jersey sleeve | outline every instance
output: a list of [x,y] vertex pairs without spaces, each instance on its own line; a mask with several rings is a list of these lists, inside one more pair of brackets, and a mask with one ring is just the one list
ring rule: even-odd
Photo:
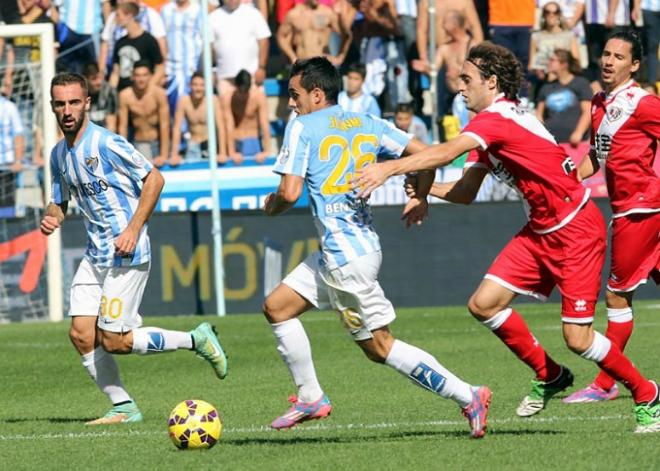
[[147,12],[149,24],[149,28],[148,32],[156,38],[156,39],[161,38],[166,36],[166,31],[162,17],[155,10],[147,8]]
[[652,95],[647,95],[639,101],[636,112],[637,118],[640,124],[640,129],[656,139],[660,139],[660,97]]
[[276,173],[283,175],[288,174],[303,177],[305,177],[309,163],[311,148],[310,132],[299,119],[293,119],[286,127],[284,139],[281,149],[277,157],[273,170]]
[[57,150],[60,146],[57,146],[52,150],[50,159],[51,179],[51,201],[56,204],[62,204],[62,203],[70,200],[70,195],[68,186],[62,175],[59,165],[57,155]]
[[114,134],[110,134],[105,141],[105,145],[100,149],[116,171],[123,173],[135,181],[140,181],[148,175],[153,168],[153,164],[121,136]]
[[378,118],[374,118],[381,128],[381,135],[380,144],[378,148],[377,156],[383,158],[399,158],[402,154],[408,144],[413,137],[413,135],[400,130],[392,123]]
[[255,35],[257,40],[263,39],[270,38],[272,34],[268,25],[261,13],[256,8],[252,14],[254,18]]
[[508,134],[508,124],[506,119],[501,118],[499,114],[490,112],[483,112],[478,114],[466,125],[461,134],[469,136],[476,140],[482,150],[486,150],[490,146],[499,142]]

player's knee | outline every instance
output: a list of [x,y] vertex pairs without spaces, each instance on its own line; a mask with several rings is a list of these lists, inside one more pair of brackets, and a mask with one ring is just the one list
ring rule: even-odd
[[372,361],[376,363],[385,363],[388,353],[382,348],[376,344],[372,344],[368,346],[360,343],[359,345],[367,358]]
[[274,303],[272,299],[269,295],[265,300],[262,306],[262,311],[269,323],[273,324],[274,323],[282,322],[284,319],[282,317],[283,310],[279,308],[275,302]]
[[618,293],[613,292],[609,290],[606,290],[605,298],[607,307],[611,309],[624,309],[632,306],[632,293],[625,293],[625,295]]
[[498,307],[493,307],[491,303],[487,302],[484,298],[477,293],[476,293],[471,296],[468,302],[467,306],[469,311],[477,320],[482,321],[487,320],[499,311]]
[[593,337],[589,331],[585,330],[578,330],[568,331],[564,330],[564,336],[565,342],[568,348],[573,352],[580,355],[589,349],[593,341]]
[[94,349],[95,345],[95,331],[93,330],[90,332],[75,328],[72,326],[69,331],[69,337],[72,343],[76,348],[78,350],[82,352],[90,352]]

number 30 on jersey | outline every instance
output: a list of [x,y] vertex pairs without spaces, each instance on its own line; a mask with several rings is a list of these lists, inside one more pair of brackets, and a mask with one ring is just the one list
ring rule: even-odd
[[376,162],[376,155],[372,152],[365,152],[361,149],[364,144],[368,144],[375,149],[378,145],[378,139],[376,135],[370,134],[356,134],[350,142],[344,136],[338,135],[333,135],[325,137],[321,142],[319,149],[319,157],[321,161],[326,161],[330,160],[333,147],[338,147],[341,152],[339,160],[321,187],[321,193],[324,195],[334,195],[347,193],[351,191],[351,184],[355,171],[359,171],[368,164]]

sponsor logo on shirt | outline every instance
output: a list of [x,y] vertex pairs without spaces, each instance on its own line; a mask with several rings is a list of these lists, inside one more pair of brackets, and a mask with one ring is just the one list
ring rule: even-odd
[[615,121],[621,117],[623,113],[623,110],[619,107],[612,106],[614,107],[610,107],[607,111],[608,120],[611,122]]
[[91,170],[95,170],[98,166],[99,160],[98,156],[91,156],[84,159],[85,165],[91,169]]
[[283,164],[288,160],[289,156],[289,151],[288,147],[283,147],[279,154],[277,159],[280,164]]

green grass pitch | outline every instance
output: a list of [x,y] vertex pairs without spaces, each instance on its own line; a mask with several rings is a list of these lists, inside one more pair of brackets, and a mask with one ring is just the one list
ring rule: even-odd
[[[487,383],[494,393],[487,436],[482,440],[470,440],[467,423],[455,405],[418,388],[387,367],[369,362],[345,333],[335,314],[325,312],[302,316],[310,337],[319,378],[335,409],[328,420],[307,423],[291,431],[269,431],[268,423],[288,407],[287,396],[295,390],[277,352],[271,331],[260,314],[206,319],[218,325],[221,341],[231,356],[228,379],[217,381],[208,365],[188,352],[118,358],[125,385],[140,406],[146,420],[141,424],[97,427],[84,427],[84,421],[101,416],[110,406],[85,373],[67,337],[68,323],[0,325],[0,469],[244,470],[299,469],[341,470],[502,469],[660,469],[660,434],[633,435],[632,400],[625,389],[619,399],[604,404],[564,405],[557,398],[537,417],[523,420],[515,415],[515,407],[528,390],[532,374],[488,331],[471,318],[463,307],[400,309],[392,330],[397,337],[428,350],[446,366],[470,383]],[[166,430],[167,415],[177,402],[191,398],[206,399],[219,409],[224,428],[219,444],[209,451],[179,451],[170,443]],[[597,371],[593,365],[569,352],[563,344],[557,304],[518,306],[535,334],[557,360],[571,367],[578,387],[587,384]],[[636,328],[627,351],[644,374],[660,380],[660,301],[636,303]],[[202,319],[194,317],[147,318],[147,324],[188,331]],[[600,304],[596,327],[604,331],[604,307]]]

